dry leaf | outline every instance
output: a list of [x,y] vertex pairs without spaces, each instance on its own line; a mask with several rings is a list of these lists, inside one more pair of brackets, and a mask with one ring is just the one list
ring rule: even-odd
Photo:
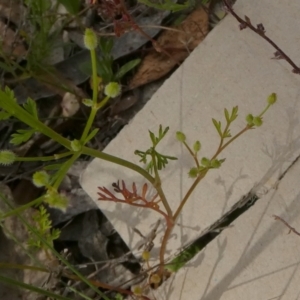
[[208,31],[208,16],[205,10],[201,7],[199,7],[190,14],[179,26],[174,28],[180,31],[166,30],[160,35],[157,42],[161,48],[165,49],[170,55],[170,57],[161,52],[159,53],[153,49],[143,60],[138,70],[129,83],[129,90],[161,78],[174,68],[178,63],[183,61],[189,54],[205,37]]
[[25,57],[27,51],[20,37],[16,35],[17,34],[4,23],[0,20],[0,47],[1,51],[0,54],[2,52],[6,55],[12,56],[14,57],[21,58]]

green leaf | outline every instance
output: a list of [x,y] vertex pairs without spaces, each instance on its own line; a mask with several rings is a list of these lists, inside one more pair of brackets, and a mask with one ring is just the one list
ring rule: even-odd
[[85,141],[85,143],[86,143],[95,137],[96,133],[97,134],[99,130],[99,128],[96,128],[92,130],[87,137]]
[[153,132],[149,131],[150,138],[152,142],[153,146],[157,145],[156,144],[156,138]]
[[232,122],[237,118],[238,114],[237,115],[238,111],[238,106],[234,106],[236,107],[233,107],[230,119],[230,122]]
[[141,59],[134,59],[136,60],[132,60],[122,66],[118,71],[115,76],[115,80],[119,80],[128,72],[137,66],[141,61]]
[[17,101],[15,97],[13,89],[12,91],[7,85],[4,90],[5,93],[10,99],[11,100],[15,102],[17,102]]
[[196,141],[193,146],[193,149],[195,153],[199,152],[201,148],[201,144],[200,141]]
[[75,15],[79,12],[81,0],[58,0],[58,2],[64,6],[70,14]]
[[176,137],[178,141],[183,142],[185,142],[186,138],[185,134],[183,132],[177,131],[176,133]]
[[33,129],[29,129],[25,130],[21,129],[16,131],[18,132],[13,134],[12,135],[12,139],[10,141],[11,144],[18,145],[23,143],[24,142],[28,141],[35,132],[35,130]]
[[10,114],[5,111],[0,111],[0,120],[5,120],[10,118],[11,116],[11,114]]
[[228,110],[225,108],[224,111],[225,118],[228,124],[229,122],[230,124],[230,119]]
[[231,137],[231,134],[229,129],[223,134],[223,138],[227,138]]
[[157,139],[156,137],[156,142],[155,146],[156,145],[162,140],[169,130],[169,127],[166,127],[163,131],[162,125],[160,125],[159,128],[159,134]]
[[213,123],[218,133],[219,133],[220,137],[222,137],[221,124],[220,120],[219,122],[213,118],[212,119]]
[[28,98],[26,103],[23,104],[24,109],[37,120],[38,120],[38,113],[37,111],[36,102],[30,98]]
[[113,45],[113,39],[109,38],[101,37],[99,41],[99,46],[101,51],[104,56],[109,55],[110,57],[112,49]]
[[113,81],[113,71],[112,66],[113,60],[111,59],[102,59],[98,61],[97,62],[97,74],[102,78],[103,78],[104,83],[106,84],[112,81]]

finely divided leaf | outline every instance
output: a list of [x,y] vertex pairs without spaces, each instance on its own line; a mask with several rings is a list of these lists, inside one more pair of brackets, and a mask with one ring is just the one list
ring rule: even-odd
[[25,110],[37,120],[38,120],[38,114],[37,109],[36,102],[30,98],[28,98],[26,104],[25,102],[23,106]]
[[220,137],[222,137],[221,124],[220,120],[219,122],[213,118],[212,119],[213,123],[218,133],[219,133]]
[[29,140],[31,137],[35,132],[35,130],[34,129],[30,129],[24,130],[25,129],[21,129],[16,131],[18,132],[13,134],[12,135],[12,139],[10,141],[11,144],[18,145],[23,143]]

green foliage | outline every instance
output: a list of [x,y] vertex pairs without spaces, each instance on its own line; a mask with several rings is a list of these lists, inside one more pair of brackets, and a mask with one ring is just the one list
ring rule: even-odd
[[231,113],[230,115],[228,111],[225,107],[224,112],[224,113],[226,121],[226,125],[224,131],[222,130],[222,126],[220,121],[218,121],[213,118],[212,120],[215,127],[218,133],[222,139],[231,137],[231,133],[230,132],[229,127],[233,121],[237,118],[238,114],[238,108],[237,106],[233,108]]
[[116,294],[115,299],[116,300],[124,300],[124,298],[121,294],[117,293],[119,294]]
[[[57,35],[61,30],[61,28],[55,28],[54,25],[57,21],[58,17],[56,13],[58,5],[53,4],[52,6],[52,1],[46,0],[25,0],[25,3],[28,9],[28,19],[30,23],[30,27],[28,26],[24,32],[23,31],[23,36],[29,46],[27,57],[26,56],[27,61],[26,70],[30,73],[37,73],[41,71],[45,71],[47,66],[47,61],[51,54],[55,44],[55,40]],[[27,32],[28,28],[31,28]]]
[[[44,206],[41,205],[38,210],[33,217],[33,220],[35,224],[36,229],[39,235],[43,236],[43,237],[47,242],[48,243],[52,245],[54,240],[58,238],[60,234],[60,230],[58,229],[52,229],[51,221],[49,217],[49,213],[47,213],[47,211]],[[39,239],[36,235],[29,231],[30,236],[28,240],[28,244],[30,247],[40,249],[45,247],[44,243]]]
[[135,59],[128,62],[122,66],[121,67],[116,73],[114,77],[114,80],[119,80],[127,73],[136,67],[141,61],[141,59]]
[[89,134],[84,142],[85,144],[91,140],[95,137],[99,130],[99,128],[94,128]]
[[44,171],[38,171],[33,174],[33,182],[35,186],[40,187],[49,186],[50,181],[50,177],[48,173]]
[[[101,51],[101,55],[97,57],[97,74],[102,80],[104,85],[105,85],[111,82],[117,82],[126,74],[137,66],[141,61],[141,59],[135,59],[130,61],[121,66],[115,73],[114,68],[114,59],[111,53],[113,46],[113,40],[110,38],[105,38],[101,37],[99,40],[99,47]],[[90,61],[81,65],[81,70],[87,74],[91,74],[92,66]]]
[[164,155],[156,151],[156,148],[159,143],[164,137],[167,133],[169,129],[169,127],[164,128],[163,130],[162,125],[160,125],[159,128],[158,136],[155,136],[154,132],[149,131],[149,135],[152,143],[152,147],[145,151],[136,150],[134,153],[139,156],[141,157],[140,162],[146,164],[146,170],[151,173],[156,169],[161,170],[166,167],[167,163],[168,165],[169,160],[177,160],[177,158],[175,157]]
[[25,102],[23,106],[25,110],[37,120],[38,120],[38,114],[37,109],[36,102],[30,98],[28,98],[26,104]]
[[15,162],[16,158],[16,156],[12,151],[8,150],[0,150],[0,165],[9,165]]
[[82,145],[80,141],[75,139],[76,140],[71,141],[71,147],[74,152],[77,152],[81,150],[82,146]]
[[12,135],[12,139],[11,137],[10,143],[14,145],[19,145],[23,143],[28,141],[36,131],[33,129],[20,129],[16,131],[18,132],[13,134]]
[[179,131],[177,133],[176,131],[176,136],[177,140],[181,142],[185,142],[186,141],[186,137],[185,134]]

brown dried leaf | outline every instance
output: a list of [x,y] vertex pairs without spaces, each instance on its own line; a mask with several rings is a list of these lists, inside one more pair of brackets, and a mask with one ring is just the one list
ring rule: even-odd
[[24,1],[14,0],[1,0],[0,3],[0,17],[9,21],[10,22],[15,23],[13,24],[18,25],[22,22],[23,22],[26,15],[26,7],[21,3]]
[[200,7],[195,10],[178,26],[173,28],[181,31],[176,31],[166,30],[160,35],[157,41],[160,47],[169,53],[172,59],[161,52],[159,53],[153,49],[143,60],[138,70],[129,83],[129,90],[161,78],[174,68],[178,63],[183,61],[189,54],[204,38],[208,31],[208,15],[202,7]]
[[18,58],[22,58],[26,56],[27,51],[20,37],[16,35],[17,34],[4,23],[0,20],[0,50],[1,48],[0,54],[1,52],[7,55],[12,56]]

